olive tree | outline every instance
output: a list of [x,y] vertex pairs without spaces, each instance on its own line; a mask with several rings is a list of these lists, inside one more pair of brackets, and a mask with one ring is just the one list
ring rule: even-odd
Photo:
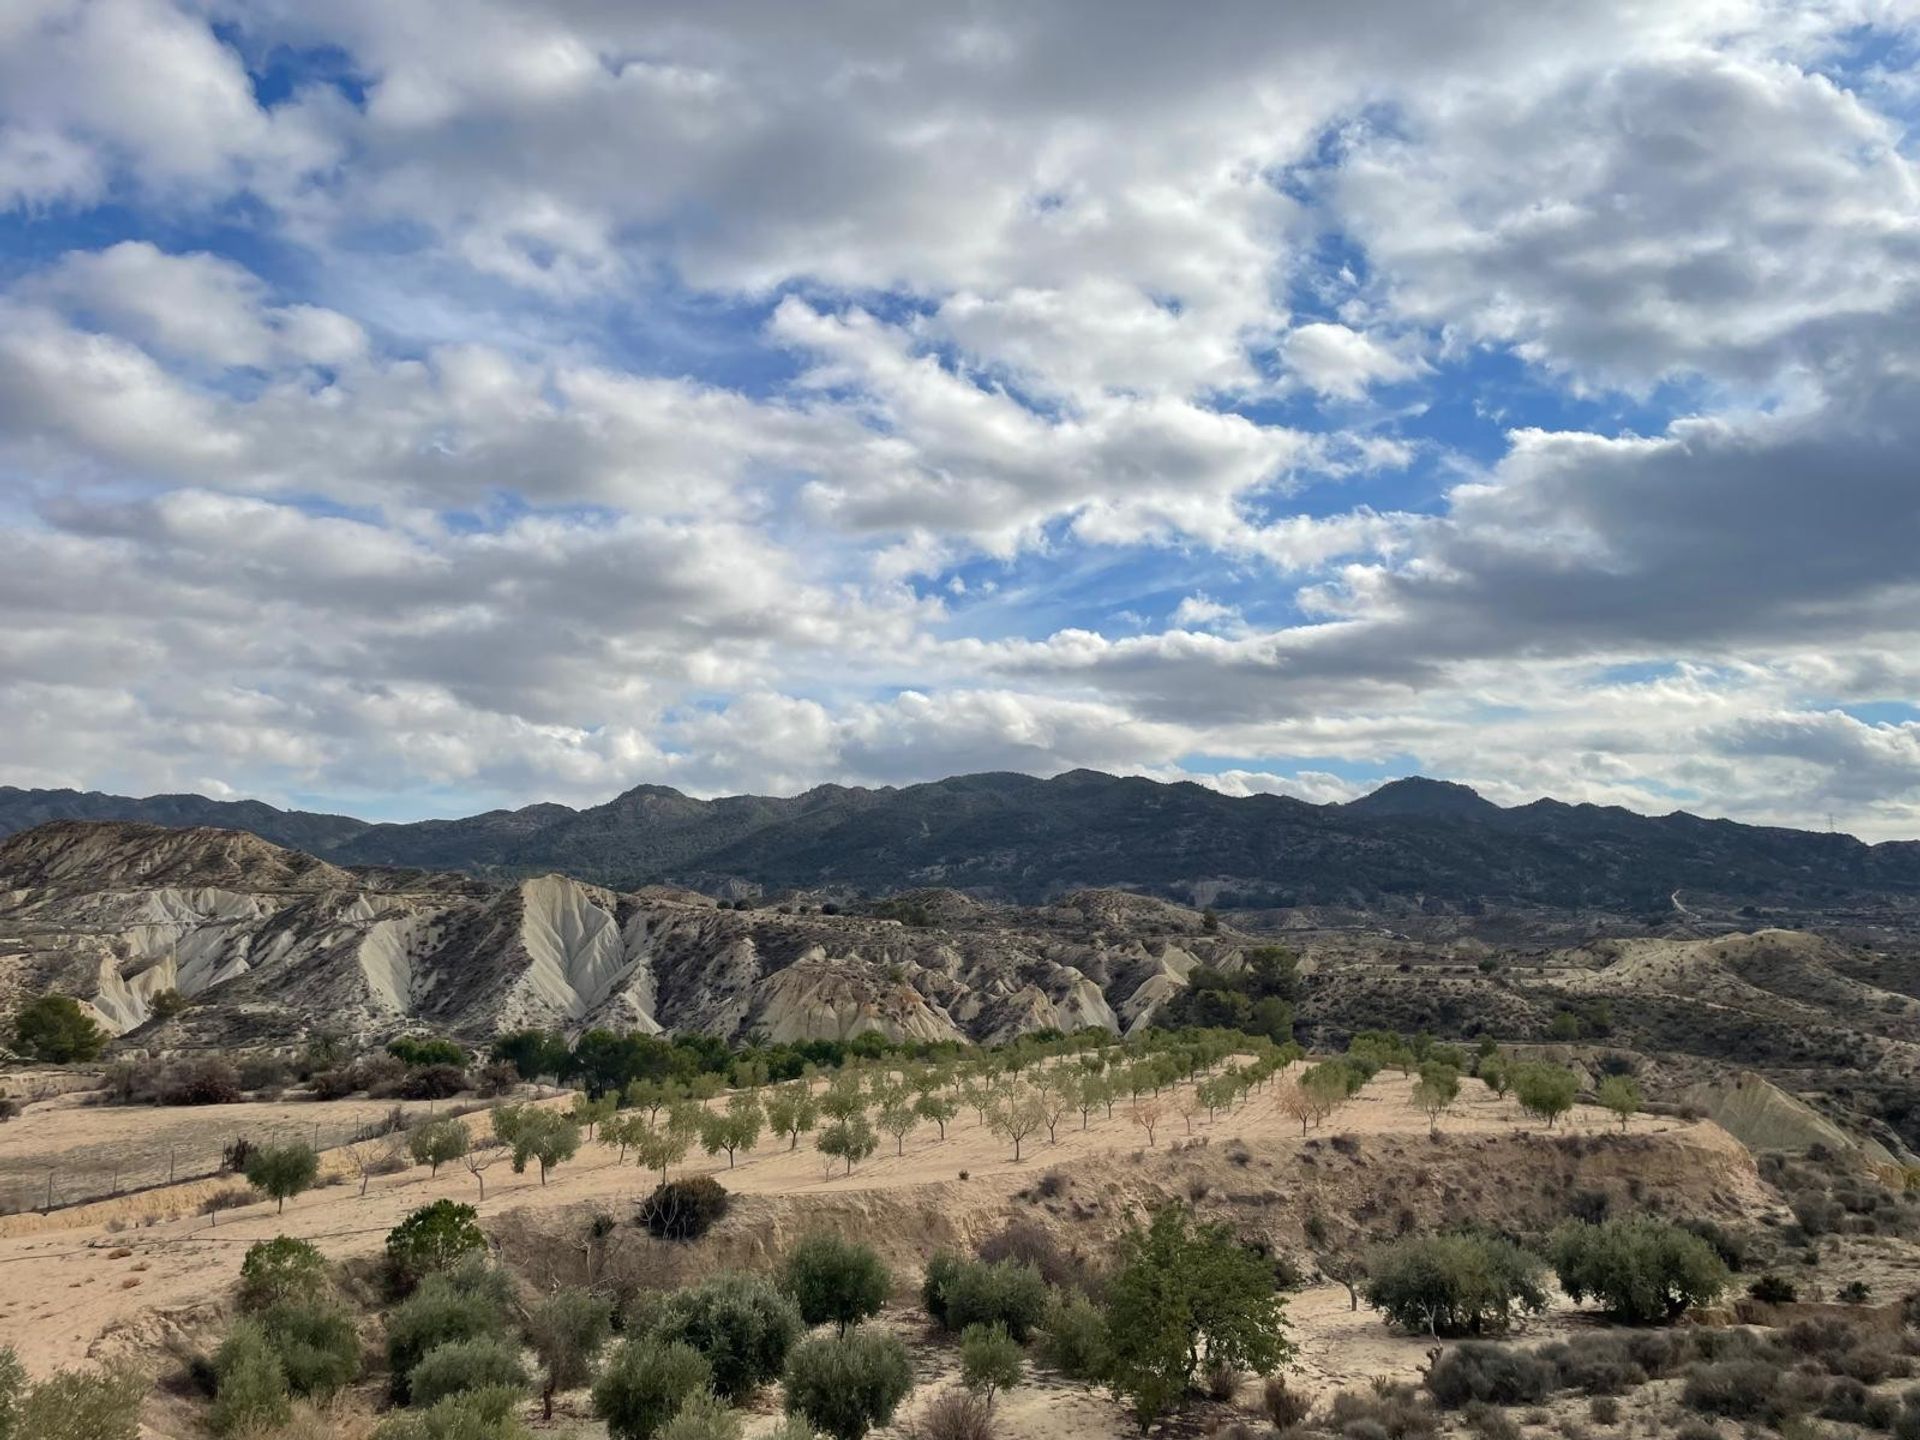
[[782,1286],[798,1305],[803,1320],[809,1325],[833,1323],[843,1336],[850,1326],[880,1311],[892,1282],[888,1271],[873,1247],[826,1232],[816,1232],[800,1239],[787,1254],[781,1273]]
[[581,1288],[562,1288],[535,1305],[527,1321],[527,1338],[545,1373],[541,1393],[544,1419],[551,1421],[556,1392],[585,1384],[591,1377],[591,1363],[610,1333],[611,1307],[608,1301]]

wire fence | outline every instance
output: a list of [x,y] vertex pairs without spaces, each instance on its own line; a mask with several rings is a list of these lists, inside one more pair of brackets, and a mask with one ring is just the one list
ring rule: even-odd
[[123,1161],[91,1158],[50,1165],[31,1160],[0,1161],[0,1215],[52,1211],[162,1188],[173,1184],[237,1173],[236,1159],[243,1158],[248,1147],[304,1142],[319,1152],[400,1135],[428,1115],[460,1115],[485,1106],[396,1107],[353,1124],[329,1124],[324,1121],[281,1121],[270,1125],[239,1128],[217,1141],[200,1139],[162,1146],[141,1145]]

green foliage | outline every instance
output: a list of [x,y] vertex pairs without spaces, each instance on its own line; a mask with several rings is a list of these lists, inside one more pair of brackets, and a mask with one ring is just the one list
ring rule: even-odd
[[409,1153],[416,1163],[429,1165],[435,1176],[440,1165],[466,1155],[471,1140],[466,1125],[458,1118],[443,1118],[424,1122],[413,1129],[408,1138]]
[[1496,1096],[1504,1097],[1511,1085],[1512,1075],[1511,1069],[1506,1060],[1497,1054],[1480,1057],[1476,1066],[1476,1075]]
[[1620,1121],[1623,1131],[1631,1117],[1641,1108],[1642,1096],[1638,1085],[1631,1079],[1623,1075],[1607,1077],[1597,1087],[1595,1098],[1600,1105],[1614,1113]]
[[424,1355],[412,1371],[409,1383],[410,1403],[427,1407],[450,1395],[500,1387],[523,1393],[530,1383],[518,1346],[499,1336],[478,1336],[435,1346]]
[[563,1037],[536,1029],[527,1029],[499,1036],[491,1043],[490,1054],[494,1061],[512,1064],[522,1080],[535,1081],[544,1078],[558,1078],[571,1067],[572,1055]]
[[1291,1002],[1298,996],[1297,959],[1281,947],[1262,947],[1246,952],[1243,969],[1231,973],[1203,965],[1193,969],[1186,986],[1157,1009],[1153,1024],[1164,1029],[1207,1029],[1232,1030],[1281,1043],[1291,1040],[1294,1015]]
[[315,1301],[326,1295],[329,1289],[324,1258],[311,1243],[287,1236],[280,1236],[251,1245],[243,1258],[238,1295],[239,1308],[244,1312],[257,1312],[282,1301]]
[[[496,1106],[496,1132],[511,1148],[511,1166],[515,1173],[523,1173],[530,1160],[537,1162],[543,1187],[552,1167],[576,1156],[580,1142],[580,1127],[571,1116],[546,1108]],[[513,1110],[508,1126],[509,1134],[498,1130],[498,1113],[502,1110]]]
[[445,1398],[425,1410],[391,1417],[375,1430],[373,1440],[531,1440],[531,1433],[516,1414],[521,1397],[517,1390],[504,1388],[466,1392]]
[[1002,1325],[975,1325],[963,1330],[960,1340],[961,1378],[966,1388],[980,1395],[990,1404],[996,1392],[1013,1388],[1019,1384],[1025,1373],[1025,1357],[1022,1347],[1010,1337]]
[[464,1068],[469,1058],[468,1053],[455,1042],[442,1038],[427,1038],[403,1037],[390,1043],[386,1051],[410,1067],[443,1065]]
[[654,1327],[654,1334],[664,1342],[681,1342],[701,1353],[711,1368],[711,1386],[716,1393],[737,1404],[761,1384],[778,1377],[804,1328],[798,1306],[764,1278],[743,1274],[724,1274],[669,1297]]
[[1540,1119],[1551,1129],[1556,1119],[1571,1110],[1578,1090],[1578,1077],[1571,1071],[1555,1066],[1543,1064],[1531,1064],[1518,1067],[1512,1072],[1511,1083],[1515,1098],[1524,1110]]
[[296,1396],[324,1397],[353,1381],[360,1371],[361,1344],[352,1319],[339,1307],[289,1298],[260,1311],[258,1322],[279,1360],[288,1389]]
[[608,1360],[592,1389],[593,1412],[606,1422],[611,1440],[650,1440],[693,1394],[708,1390],[712,1369],[701,1353],[682,1343],[666,1343],[650,1335],[625,1341]]
[[1630,1323],[1672,1322],[1691,1307],[1713,1303],[1731,1281],[1727,1267],[1708,1243],[1685,1229],[1649,1217],[1605,1221],[1598,1225],[1570,1224],[1556,1232],[1550,1250],[1562,1289],[1577,1303],[1592,1295],[1615,1317]]
[[1435,1133],[1440,1115],[1450,1108],[1458,1097],[1460,1086],[1459,1074],[1453,1067],[1435,1062],[1428,1062],[1422,1066],[1419,1079],[1413,1085],[1412,1098],[1415,1108],[1428,1116],[1430,1123],[1430,1133]]
[[842,1335],[849,1327],[879,1312],[891,1287],[891,1276],[873,1247],[827,1232],[815,1232],[800,1239],[789,1251],[782,1268],[782,1285],[795,1301],[806,1325],[835,1324]]
[[394,1399],[404,1402],[410,1396],[412,1372],[431,1351],[454,1342],[503,1336],[507,1327],[498,1278],[486,1266],[473,1262],[458,1269],[428,1274],[413,1295],[389,1311],[386,1318],[388,1360]]
[[819,1115],[818,1101],[804,1083],[778,1087],[767,1096],[764,1109],[768,1125],[775,1134],[789,1137],[789,1149],[796,1148],[799,1135],[813,1130]]
[[1085,1295],[1056,1293],[1051,1299],[1039,1338],[1041,1352],[1048,1364],[1069,1378],[1084,1381],[1097,1381],[1105,1378],[1108,1368],[1106,1322],[1100,1310]]
[[913,1383],[908,1351],[898,1339],[869,1330],[857,1330],[845,1336],[808,1341],[795,1349],[789,1360],[784,1379],[786,1408],[835,1440],[861,1440],[871,1427],[888,1424]]
[[18,1412],[27,1387],[26,1372],[12,1347],[0,1347],[0,1440],[16,1440]]
[[172,1018],[183,1012],[188,1007],[189,1001],[176,989],[170,988],[159,992],[152,997],[149,1007],[151,1016],[156,1019],[164,1020]]
[[1754,1280],[1747,1289],[1751,1298],[1766,1304],[1789,1304],[1798,1300],[1798,1287],[1790,1280],[1775,1273],[1765,1273]]
[[950,1332],[958,1333],[975,1324],[1000,1325],[1018,1342],[1024,1344],[1046,1315],[1049,1290],[1036,1267],[1009,1259],[992,1263],[959,1259],[939,1253],[928,1262],[922,1297],[929,1314]]
[[855,1164],[869,1157],[878,1148],[878,1137],[873,1127],[863,1115],[855,1114],[835,1121],[820,1132],[815,1141],[816,1147],[822,1154],[845,1162],[846,1173],[850,1174]]
[[385,1250],[390,1279],[398,1291],[409,1290],[427,1275],[453,1267],[468,1256],[484,1252],[487,1242],[477,1223],[477,1210],[472,1206],[442,1198],[411,1212],[388,1233]]
[[262,1326],[255,1321],[243,1320],[235,1325],[217,1352],[213,1364],[217,1387],[208,1422],[215,1434],[225,1436],[265,1430],[285,1424],[291,1411],[287,1378],[278,1355]]
[[657,1440],[739,1440],[743,1430],[743,1422],[739,1414],[709,1393],[697,1392],[688,1398],[678,1411],[657,1434]]
[[709,1155],[726,1151],[731,1169],[738,1151],[753,1149],[764,1126],[764,1117],[758,1101],[750,1094],[743,1092],[732,1097],[725,1112],[703,1111],[700,1132],[703,1147]]
[[13,1428],[0,1431],[8,1440],[137,1440],[139,1410],[148,1390],[147,1378],[131,1368],[113,1367],[100,1370],[61,1370],[28,1389],[15,1391],[17,1398],[10,1412],[0,1404],[0,1417]]
[[708,1175],[662,1183],[639,1206],[637,1221],[658,1238],[689,1241],[700,1238],[727,1213],[731,1199],[723,1185]]
[[1403,1328],[1438,1335],[1476,1335],[1505,1332],[1517,1315],[1541,1312],[1545,1305],[1544,1266],[1538,1257],[1505,1240],[1468,1232],[1409,1238],[1380,1249],[1370,1256],[1362,1292],[1367,1301]]
[[47,994],[28,1002],[17,1014],[14,1028],[15,1048],[27,1057],[49,1063],[60,1064],[90,1061],[99,1057],[110,1037],[85,1011],[76,999],[65,995]]
[[585,1384],[591,1376],[592,1361],[610,1334],[612,1310],[608,1301],[580,1288],[564,1288],[549,1295],[534,1308],[528,1319],[527,1337],[545,1373],[542,1396],[546,1418],[551,1419],[553,1396],[559,1391]]
[[251,1186],[278,1202],[278,1212],[283,1212],[285,1200],[309,1188],[317,1176],[319,1159],[312,1147],[303,1141],[256,1147],[247,1158],[242,1172]]
[[1194,1223],[1185,1208],[1169,1204],[1157,1210],[1145,1230],[1135,1226],[1118,1244],[1116,1269],[1107,1294],[1108,1381],[1117,1393],[1128,1398],[1143,1429],[1185,1394],[1204,1359],[1208,1367],[1269,1372],[1291,1353],[1270,1262],[1239,1243],[1223,1225]]

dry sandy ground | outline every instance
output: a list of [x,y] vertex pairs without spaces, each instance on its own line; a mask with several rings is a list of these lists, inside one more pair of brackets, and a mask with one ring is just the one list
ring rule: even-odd
[[409,1123],[430,1115],[430,1103],[363,1099],[322,1103],[303,1101],[188,1107],[102,1107],[83,1104],[84,1095],[70,1094],[28,1106],[20,1117],[0,1128],[0,1216],[44,1206],[51,1173],[56,1204],[69,1205],[78,1197],[107,1195],[166,1182],[171,1172],[183,1180],[217,1172],[225,1145],[241,1135],[256,1143],[298,1139],[325,1149],[348,1143],[359,1130],[399,1107]]
[[[374,1179],[362,1198],[356,1181],[310,1191],[289,1201],[282,1216],[266,1201],[211,1218],[188,1212],[183,1200],[221,1181],[163,1188],[86,1207],[80,1213],[0,1218],[0,1343],[12,1344],[35,1374],[94,1355],[146,1352],[178,1323],[193,1325],[225,1303],[247,1245],[282,1232],[307,1237],[336,1259],[377,1252],[389,1229],[411,1209],[441,1196],[476,1201],[476,1181],[456,1164],[430,1179],[423,1167]],[[795,1151],[770,1136],[734,1167],[696,1152],[680,1171],[721,1173],[729,1189],[744,1195],[837,1197],[828,1209],[886,1215],[888,1192],[917,1190],[914,1199],[983,1216],[1003,1211],[1010,1196],[1056,1166],[1071,1175],[1076,1162],[1140,1150],[1144,1134],[1120,1109],[1081,1132],[1077,1115],[1061,1122],[1058,1144],[1029,1140],[1021,1161],[965,1111],[940,1142],[931,1126],[908,1136],[904,1155],[891,1154],[892,1140],[851,1176],[829,1176],[805,1138]],[[534,1172],[514,1176],[503,1161],[487,1172],[483,1220],[523,1207],[550,1208],[595,1201],[624,1216],[655,1180],[602,1145],[585,1143],[578,1159],[557,1169],[544,1188]],[[1408,1080],[1384,1074],[1331,1119],[1324,1133],[1423,1134],[1427,1123],[1408,1103]],[[62,1109],[52,1121],[75,1147],[141,1143],[165,1117],[154,1110]],[[1198,1119],[1194,1132],[1277,1150],[1299,1145],[1298,1125],[1280,1114],[1269,1091],[1211,1125]],[[1458,1110],[1441,1122],[1447,1133],[1501,1132],[1529,1124],[1514,1106],[1470,1082]],[[1344,1354],[1358,1339],[1354,1327],[1384,1344],[1388,1338],[1371,1315],[1346,1319],[1344,1291],[1296,1300],[1298,1315],[1345,1337],[1325,1355]],[[47,1143],[40,1117],[32,1112],[0,1133],[0,1156]],[[1567,1123],[1577,1130],[1618,1130],[1611,1115],[1582,1108]],[[1307,1372],[1334,1376],[1344,1365],[1315,1357],[1318,1340],[1306,1346]],[[1185,1136],[1185,1122],[1175,1115],[1159,1128],[1159,1147]],[[1639,1116],[1631,1127],[1637,1134],[1677,1128],[1680,1122]],[[283,1108],[297,1116],[316,1107],[295,1105]]]

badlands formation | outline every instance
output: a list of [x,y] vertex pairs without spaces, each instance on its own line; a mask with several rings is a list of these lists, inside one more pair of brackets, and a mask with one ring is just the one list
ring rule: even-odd
[[[1195,912],[1118,893],[1087,893],[1038,909],[987,908],[950,894],[910,896],[894,908],[917,923],[875,914],[827,914],[807,903],[736,910],[687,891],[619,893],[553,874],[502,884],[418,871],[346,870],[239,832],[63,821],[14,836],[0,847],[0,979],[16,996],[53,988],[84,998],[109,1030],[156,1047],[295,1041],[315,1024],[365,1040],[423,1028],[477,1040],[511,1028],[691,1029],[730,1038],[759,1031],[776,1040],[845,1038],[873,1029],[890,1039],[995,1041],[1038,1029],[1126,1028],[1139,1024],[1200,959],[1227,960],[1240,947],[1232,937],[1205,933]],[[153,1023],[153,1000],[168,991],[195,1003],[178,1017]]]

